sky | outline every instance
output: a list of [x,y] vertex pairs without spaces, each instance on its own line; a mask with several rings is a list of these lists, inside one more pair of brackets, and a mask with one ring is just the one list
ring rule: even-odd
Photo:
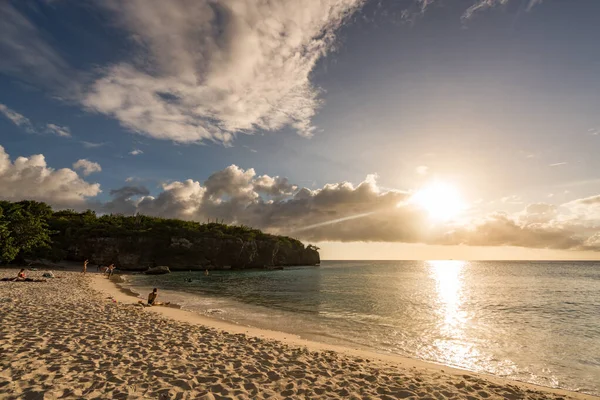
[[12,201],[30,199],[48,202],[52,207],[131,215],[138,213],[173,218],[243,224],[319,245],[323,259],[597,259],[600,248],[600,91],[599,2],[547,0],[265,0],[101,0],[0,1],[0,198]]

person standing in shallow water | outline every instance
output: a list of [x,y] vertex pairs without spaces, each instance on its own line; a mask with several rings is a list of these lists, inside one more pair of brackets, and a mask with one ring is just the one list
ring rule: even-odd
[[86,274],[87,268],[87,267],[89,260],[86,259],[83,264],[82,274]]

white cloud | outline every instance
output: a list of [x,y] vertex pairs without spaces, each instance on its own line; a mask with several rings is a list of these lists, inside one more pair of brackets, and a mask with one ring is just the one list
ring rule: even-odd
[[40,133],[45,132],[55,134],[61,137],[71,137],[71,133],[69,128],[65,126],[61,126],[50,123],[46,124],[45,128],[39,132],[35,128],[30,119],[15,111],[11,109],[5,105],[0,103],[0,113],[2,114],[13,123],[18,126],[22,128],[29,133]]
[[542,0],[529,0],[529,2],[527,8],[528,11],[535,6],[540,4],[544,1]]
[[130,150],[129,154],[134,156],[138,155],[143,154],[143,151],[139,149],[135,149],[131,151]]
[[416,169],[416,173],[420,175],[425,175],[429,172],[429,168],[427,166],[421,165],[423,166],[418,166]]
[[81,169],[84,176],[87,176],[95,172],[101,172],[102,170],[101,166],[98,163],[90,161],[86,159],[81,159],[79,160],[73,164],[73,168],[76,169]]
[[86,198],[94,197],[100,193],[100,185],[96,183],[89,183],[79,177],[75,171],[65,168],[56,170],[47,166],[44,156],[40,154],[27,157],[19,157],[12,162],[2,146],[0,146],[0,194],[0,198],[13,201],[28,199],[43,201],[57,207],[83,207],[86,203]]
[[[472,18],[474,14],[492,8],[508,4],[512,0],[478,0],[464,12],[462,19],[466,20]],[[534,6],[541,4],[543,0],[529,0],[525,9],[526,11],[530,11]]]
[[294,0],[262,1],[249,0],[188,1],[135,0],[126,2],[108,1],[101,3],[140,46],[142,62],[137,64],[124,62],[104,68],[103,75],[90,88],[83,101],[89,109],[112,116],[129,129],[152,137],[180,142],[196,142],[207,140],[228,143],[237,132],[250,132],[256,129],[275,130],[289,125],[303,135],[310,136],[313,131],[311,120],[320,104],[319,90],[310,83],[309,76],[316,62],[327,52],[334,40],[334,33],[346,17],[361,4],[363,0],[337,0],[302,2]]
[[502,203],[511,204],[523,204],[523,202],[520,196],[516,195],[509,195],[511,196],[506,196],[500,199]]
[[472,17],[476,13],[499,5],[503,5],[507,4],[510,0],[478,0],[471,6],[467,9],[463,15],[463,19],[468,19]]
[[30,133],[34,133],[35,131],[32,124],[30,120],[21,114],[11,109],[5,105],[0,103],[0,113],[1,113],[14,124],[24,129]]
[[[72,101],[79,101],[86,109],[113,117],[123,126],[135,132],[155,138],[184,143],[195,143],[209,140],[226,144],[231,142],[236,134],[265,130],[276,131],[288,125],[304,136],[311,136],[314,131],[312,120],[321,104],[320,91],[310,80],[310,75],[319,59],[326,55],[334,43],[337,30],[366,0],[325,0],[302,2],[295,0],[169,0],[106,0],[93,2],[103,11],[102,15],[112,17],[111,26],[120,28],[130,37],[134,55],[129,59],[101,67],[92,72],[76,71],[50,44],[49,35],[35,25],[10,2],[0,2],[0,71],[43,88],[50,88],[55,96]],[[505,3],[509,0],[478,0],[464,13],[468,17],[479,10]],[[423,12],[436,0],[414,0],[413,4]],[[529,7],[541,1],[530,0]]]
[[46,130],[51,133],[55,134],[61,137],[71,137],[71,133],[69,128],[65,126],[61,126],[50,123],[46,125]]
[[[129,207],[135,202],[135,211],[147,214],[204,221],[208,218],[234,223],[250,225],[275,233],[290,234],[311,240],[360,240],[417,241],[420,234],[418,225],[424,222],[425,213],[411,207],[397,207],[411,195],[398,191],[382,190],[376,185],[375,175],[370,175],[363,182],[356,186],[346,182],[326,185],[319,190],[300,189],[283,177],[257,176],[253,169],[244,170],[233,165],[211,175],[203,184],[195,180],[178,181],[163,185],[163,191],[156,196],[145,196],[138,200],[126,202]],[[265,200],[264,196],[274,196],[272,200]],[[330,221],[344,221],[336,224]]]
[[79,78],[78,73],[69,66],[58,52],[54,50],[47,40],[48,34],[41,31],[25,16],[21,13],[9,1],[0,1],[0,55],[0,72],[16,77],[20,80],[46,88],[50,88],[56,93],[66,94],[76,92]]
[[566,165],[569,163],[565,162],[556,162],[558,163],[549,164],[550,167],[554,167]]
[[84,141],[79,142],[86,148],[97,148],[105,145],[107,143],[99,143]]

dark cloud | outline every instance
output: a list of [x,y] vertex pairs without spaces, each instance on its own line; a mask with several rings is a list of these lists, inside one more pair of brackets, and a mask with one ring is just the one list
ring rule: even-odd
[[600,195],[595,195],[597,196],[593,196],[572,201],[571,204],[576,205],[599,205],[600,203]]
[[277,197],[284,196],[288,196],[294,193],[298,188],[298,186],[290,183],[287,178],[277,176],[273,178],[267,175],[264,175],[257,178],[254,182],[254,190],[259,193],[263,193],[268,195]]
[[99,211],[107,213],[115,213],[119,214],[132,215],[137,212],[138,205],[135,197],[144,196],[148,196],[150,193],[148,189],[142,186],[125,186],[118,189],[111,190],[110,193],[113,199],[105,203],[95,207]]
[[493,214],[485,219],[485,221],[470,227],[461,227],[445,235],[440,242],[444,244],[458,244],[476,246],[514,246],[536,248],[569,249],[575,249],[582,246],[586,239],[580,237],[573,231],[565,227],[548,224],[532,223],[520,224],[515,219],[503,214]]

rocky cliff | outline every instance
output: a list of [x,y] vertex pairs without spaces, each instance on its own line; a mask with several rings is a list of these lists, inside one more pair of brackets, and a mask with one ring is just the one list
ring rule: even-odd
[[0,244],[0,263],[14,260],[18,263],[28,259],[45,259],[53,262],[89,260],[93,264],[105,265],[114,264],[120,269],[131,270],[145,270],[149,267],[160,265],[168,266],[173,270],[268,268],[283,266],[316,265],[320,262],[318,250],[315,246],[306,246],[298,240],[290,237],[269,234],[248,226],[210,222],[204,223],[193,221],[136,215],[132,216],[107,214],[99,216],[93,211],[77,212],[70,210],[53,211],[47,204],[31,201],[24,201],[16,203],[0,202],[0,226],[3,239]]
[[103,237],[87,238],[76,242],[67,247],[65,258],[71,260],[80,260],[88,258],[92,264],[106,265],[113,263],[119,268],[125,270],[143,270],[156,265],[167,265],[174,271],[183,270],[226,269],[265,268],[284,266],[316,265],[320,263],[319,252],[315,249],[287,241],[271,240],[246,240],[239,238],[195,238],[175,237],[161,238],[129,236]]

